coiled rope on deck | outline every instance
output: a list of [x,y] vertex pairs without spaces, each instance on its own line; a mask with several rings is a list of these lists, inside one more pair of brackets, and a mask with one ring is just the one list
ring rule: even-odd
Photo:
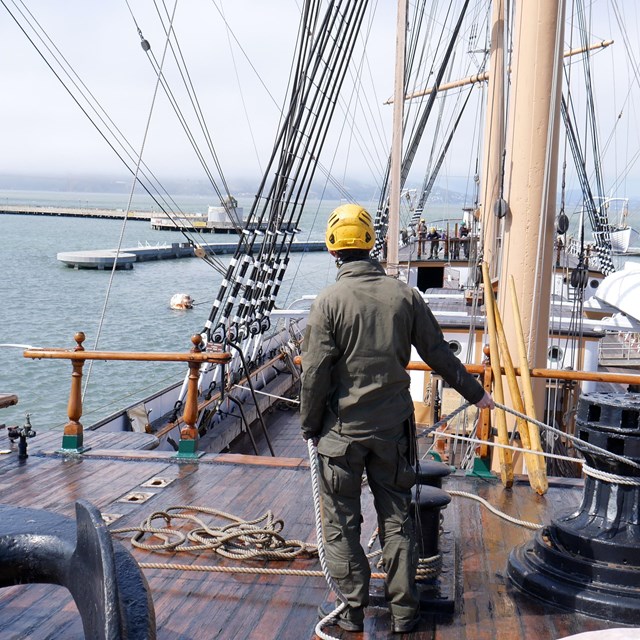
[[[253,520],[244,520],[228,513],[215,509],[190,505],[169,507],[164,511],[157,511],[148,516],[139,527],[131,527],[112,530],[112,533],[135,532],[130,543],[137,548],[149,551],[193,551],[210,550],[225,558],[240,560],[260,560],[265,559],[288,560],[303,556],[312,557],[317,554],[316,545],[306,543],[300,540],[287,540],[280,533],[284,527],[284,521],[275,518],[270,510],[263,515]],[[205,523],[201,518],[189,512],[205,514],[231,521],[228,525],[215,526]],[[195,523],[195,527],[185,532],[168,527],[173,520]],[[156,545],[142,540],[146,534],[151,534],[164,541]],[[165,527],[157,527],[154,523],[159,520],[164,521]]]

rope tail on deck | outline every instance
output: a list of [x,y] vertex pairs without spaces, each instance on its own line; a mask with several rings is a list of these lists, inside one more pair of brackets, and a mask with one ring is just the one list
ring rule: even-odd
[[322,571],[330,589],[335,593],[340,603],[337,607],[331,614],[320,620],[316,626],[315,631],[316,635],[325,640],[333,640],[333,637],[326,634],[322,631],[322,627],[332,620],[337,618],[341,612],[347,608],[347,600],[342,592],[329,573],[324,547],[319,486],[319,467],[317,450],[317,446],[312,438],[308,438],[307,442],[310,464],[312,488],[318,555]]

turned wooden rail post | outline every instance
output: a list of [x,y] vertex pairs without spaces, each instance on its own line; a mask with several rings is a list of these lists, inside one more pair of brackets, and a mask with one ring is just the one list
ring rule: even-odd
[[[483,353],[485,357],[483,363],[484,367],[483,380],[483,384],[484,388],[488,393],[492,393],[492,378],[493,374],[490,359],[490,347],[486,343],[483,348]],[[481,418],[479,435],[479,439],[488,442],[490,437],[491,429],[491,413],[489,409],[484,409],[481,413]],[[479,446],[478,454],[480,458],[486,459],[489,458],[489,446],[487,444]]]
[[180,452],[186,457],[196,458],[196,449],[198,434],[196,427],[198,412],[198,382],[201,363],[224,364],[231,360],[230,353],[201,351],[200,345],[202,341],[200,334],[192,337],[193,348],[187,353],[159,352],[161,353],[132,352],[85,351],[81,343],[85,340],[85,333],[79,332],[74,336],[77,344],[74,350],[33,348],[26,349],[23,354],[25,358],[40,359],[71,359],[73,367],[72,382],[68,405],[69,422],[64,427],[62,452],[80,453],[88,448],[83,448],[83,427],[79,420],[82,415],[82,398],[81,391],[82,369],[86,360],[155,362],[186,362],[190,365],[184,413],[182,421],[185,425],[180,434]]
[[[62,445],[62,452],[74,451],[79,453],[84,450],[83,443],[83,426],[79,421],[82,415],[82,393],[81,389],[82,375],[83,368],[85,361],[84,359],[72,360],[72,370],[71,387],[67,410],[69,420],[64,427]],[[73,336],[77,344],[73,352],[80,352],[84,351],[83,343],[86,335],[82,332],[78,332]]]
[[[196,425],[198,414],[198,384],[201,362],[198,361],[194,362],[189,362],[189,372],[183,417],[184,425],[181,429],[180,434],[179,448],[176,457],[181,458],[197,458],[200,454],[197,452],[198,432]],[[190,353],[199,353],[202,340],[201,335],[197,334],[191,337],[193,346]]]

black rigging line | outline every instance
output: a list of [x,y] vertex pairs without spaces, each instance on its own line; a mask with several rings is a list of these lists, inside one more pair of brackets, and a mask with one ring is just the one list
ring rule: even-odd
[[[168,217],[172,220],[171,205],[161,193],[152,191],[154,182],[158,189],[162,189],[159,181],[143,162],[140,162],[140,174],[136,176],[135,168],[130,165],[129,161],[135,164],[134,151],[124,136],[102,108],[103,116],[95,105],[99,105],[96,99],[83,82],[71,68],[68,62],[49,38],[55,52],[47,44],[34,26],[34,24],[46,35],[39,23],[26,8],[29,18],[16,6],[17,10],[23,18],[31,27],[38,38],[67,76],[70,82],[85,100],[98,119],[121,147],[122,153],[116,149],[114,142],[109,139],[105,133],[47,58],[43,52],[12,11],[4,0],[0,0],[1,3],[50,70],[90,122],[142,188]],[[222,273],[222,265],[216,265],[210,258],[206,261],[212,266]],[[193,239],[182,230],[182,233],[192,247],[196,244]],[[65,70],[65,64],[71,71],[78,81],[74,80],[69,71]],[[179,211],[179,208],[167,193],[168,198]],[[150,184],[145,184],[144,180],[148,180]],[[123,155],[128,156],[129,162]],[[127,146],[133,151],[128,151]]]
[[402,162],[401,184],[403,186],[410,170],[427,123],[449,62],[452,55],[455,44],[458,37],[469,2],[469,0],[465,1],[452,34],[441,64],[432,90],[428,97],[427,102],[418,121]]
[[[196,117],[221,180],[227,197],[223,199],[220,195],[221,202],[230,218],[235,214],[235,210],[230,206],[231,198],[231,194],[218,157],[203,113],[180,46],[175,27],[171,27],[175,43],[175,50],[167,29],[162,23],[166,34],[169,39],[169,44],[184,84],[191,101]],[[169,13],[163,0],[163,5],[167,20],[169,20]],[[235,221],[236,231],[240,225],[237,218]],[[158,10],[158,14],[162,22],[162,17]],[[154,3],[157,8],[157,3]]]
[[587,111],[588,115],[586,123],[590,130],[595,176],[595,181],[598,198],[600,203],[603,203],[604,197],[604,190],[601,169],[601,159],[599,149],[599,142],[597,133],[595,107],[591,77],[591,59],[589,51],[588,31],[586,25],[583,2],[579,1],[577,4],[578,21],[580,29],[582,47],[586,50],[582,57],[585,77],[587,102]]
[[[330,59],[333,58],[338,66],[334,66],[332,71],[327,71],[332,68],[326,64],[322,79],[328,82],[328,90],[322,95],[327,96],[337,96],[341,85],[346,73],[348,61],[344,56],[338,58],[341,54],[340,47],[333,46]],[[327,102],[324,113],[319,121],[318,132],[311,148],[311,157],[317,157],[322,147],[328,131],[328,124],[335,108],[336,98],[332,98]],[[299,187],[294,201],[300,202],[297,212],[295,206],[292,212],[295,216],[297,228],[303,207],[306,200],[315,168],[314,164],[308,162],[304,168],[303,179],[298,181]],[[272,299],[264,296],[258,310],[260,315],[266,311],[271,309],[284,275],[283,269],[278,280],[270,286]],[[348,24],[343,17],[341,27],[345,29],[343,45],[346,41],[346,49],[352,53],[364,10],[362,9],[358,22],[358,30],[352,29],[350,33],[345,30]],[[284,236],[279,252],[284,251],[287,260],[293,236],[288,239]],[[249,307],[249,318],[253,309]]]
[[[331,2],[321,20],[317,1],[308,3],[303,10],[298,42],[298,51],[289,106],[248,220],[264,222],[265,236],[256,256],[236,254],[214,304],[205,331],[215,341],[222,341],[227,334],[232,341],[236,337],[257,336],[269,327],[268,316],[273,306],[289,260],[289,253],[317,164],[317,159],[324,144],[329,125],[353,50],[366,5],[366,0],[354,2]],[[249,232],[249,248],[253,248],[255,233]],[[267,189],[267,177],[273,170],[274,176]]]
[[446,156],[461,119],[475,86],[473,84],[468,92],[463,104],[448,137],[442,150],[430,175],[426,177],[418,203],[415,216],[419,217],[430,194]]
[[236,231],[240,232],[240,226],[237,217],[233,215],[230,207],[223,195],[202,153],[173,92],[169,86],[151,49],[145,51],[153,69],[156,74],[160,75],[160,83],[173,109],[175,114],[185,133],[201,165],[220,201],[229,215]]
[[[561,111],[576,169],[583,194],[584,206],[587,211],[592,227],[602,274],[607,275],[614,272],[615,268],[611,256],[611,245],[608,227],[604,227],[599,216],[587,174],[584,158],[567,106],[566,100],[563,95],[561,103]],[[585,253],[581,248],[581,254]]]

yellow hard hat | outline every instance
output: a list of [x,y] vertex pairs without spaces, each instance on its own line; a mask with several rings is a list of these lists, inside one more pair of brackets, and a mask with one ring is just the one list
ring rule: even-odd
[[435,227],[431,227],[430,232],[432,233],[436,232],[436,228]]
[[345,249],[354,249],[369,250],[374,246],[375,233],[370,215],[358,204],[346,204],[338,207],[331,214],[328,220],[325,240],[327,248],[332,251],[337,251]]

